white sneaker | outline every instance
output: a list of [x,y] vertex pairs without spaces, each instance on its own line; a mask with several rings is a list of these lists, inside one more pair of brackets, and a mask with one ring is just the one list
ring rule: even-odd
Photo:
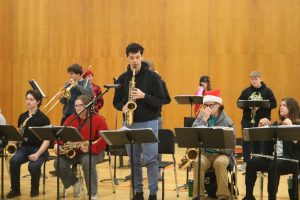
[[81,194],[82,188],[82,184],[80,180],[79,180],[73,185],[74,193],[74,197],[79,197]]
[[246,170],[247,163],[245,162],[237,168],[239,169],[237,170],[245,172]]
[[91,200],[97,200],[98,199],[97,194],[92,194],[91,196]]

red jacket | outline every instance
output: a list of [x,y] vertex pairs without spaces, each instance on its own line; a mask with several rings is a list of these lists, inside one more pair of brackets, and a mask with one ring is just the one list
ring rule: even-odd
[[[101,137],[100,132],[100,130],[108,130],[108,127],[106,123],[105,118],[97,114],[93,114],[92,121],[92,140],[93,142],[97,140],[99,140],[97,142],[92,144],[92,154],[98,154],[104,150],[105,150],[106,146],[106,144],[105,140]],[[90,128],[89,124],[89,120],[87,120],[82,126],[80,132],[84,139],[87,141],[89,140]],[[68,126],[71,126],[77,128],[79,128],[80,123],[80,119],[78,118],[77,118]],[[64,125],[68,124],[74,116],[74,114],[70,116],[65,120]],[[82,120],[81,123],[83,123]]]

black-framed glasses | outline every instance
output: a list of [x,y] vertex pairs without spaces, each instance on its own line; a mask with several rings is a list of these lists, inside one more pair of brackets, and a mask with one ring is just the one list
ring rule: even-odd
[[213,107],[217,104],[204,104],[204,108],[205,107],[215,108]]

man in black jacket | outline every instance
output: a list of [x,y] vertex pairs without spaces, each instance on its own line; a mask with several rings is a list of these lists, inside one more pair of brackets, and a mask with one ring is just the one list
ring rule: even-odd
[[[122,86],[117,89],[116,88],[113,103],[115,108],[123,112],[124,125],[132,129],[145,128],[151,128],[155,135],[158,136],[158,118],[160,114],[160,108],[165,97],[161,81],[156,73],[150,70],[148,64],[142,61],[144,48],[140,44],[134,43],[130,43],[126,49],[126,53],[129,64],[127,67],[127,71],[120,75],[116,82]],[[150,143],[146,144],[137,144],[133,145],[133,158],[135,170],[134,172],[135,190],[133,200],[143,200],[143,184],[141,155],[143,152],[143,158],[147,168],[149,188],[150,191],[149,200],[157,200],[156,195],[158,188],[158,164],[157,160],[158,152],[158,143]],[[129,110],[127,104],[129,98],[137,103],[137,107],[134,111],[133,120],[133,125],[127,124],[125,117]],[[130,82],[133,77],[133,71],[135,71],[135,85],[130,87]],[[130,147],[126,145],[128,153],[130,151]]]
[[[259,120],[263,118],[267,118],[271,121],[271,110],[275,108],[276,108],[277,105],[275,97],[271,89],[267,87],[265,83],[261,81],[261,73],[257,71],[250,72],[251,86],[243,90],[238,100],[269,100],[270,102],[270,108],[259,108],[256,112],[255,119],[255,123],[251,125],[251,121],[252,117],[251,115],[252,109],[248,108],[243,109],[243,115],[241,123],[242,127],[242,128],[257,127],[258,125]],[[243,156],[244,164],[239,168],[241,171],[245,171],[247,162],[250,158],[251,144],[252,143],[243,141]],[[254,153],[260,153],[261,151],[261,144],[258,142],[253,142],[253,149],[252,149]]]

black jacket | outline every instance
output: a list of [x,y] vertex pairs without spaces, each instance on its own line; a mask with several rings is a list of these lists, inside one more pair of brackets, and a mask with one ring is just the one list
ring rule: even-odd
[[[137,108],[134,112],[134,122],[143,122],[156,119],[160,116],[160,109],[164,100],[165,96],[161,81],[158,75],[154,72],[150,70],[148,65],[143,61],[140,71],[136,74],[135,79],[136,84],[135,87],[139,89],[145,93],[145,99],[136,99]],[[115,93],[113,101],[114,107],[119,110],[122,111],[123,106],[127,103],[128,99],[129,91],[129,83],[132,77],[132,71],[128,65],[127,71],[120,75],[116,82],[122,86],[114,91]]]
[[[271,89],[268,88],[265,83],[262,82],[260,88],[254,88],[251,84],[251,86],[243,90],[238,100],[253,100],[257,98],[259,98],[262,100],[269,100],[270,102],[270,108],[266,109],[261,108],[257,110],[255,120],[256,124],[255,125],[256,127],[260,119],[265,118],[271,119],[271,110],[275,108],[276,108],[277,104],[275,97]],[[251,126],[251,109],[247,108],[248,109],[243,109],[243,116],[242,121],[241,123],[243,128],[246,128]]]

